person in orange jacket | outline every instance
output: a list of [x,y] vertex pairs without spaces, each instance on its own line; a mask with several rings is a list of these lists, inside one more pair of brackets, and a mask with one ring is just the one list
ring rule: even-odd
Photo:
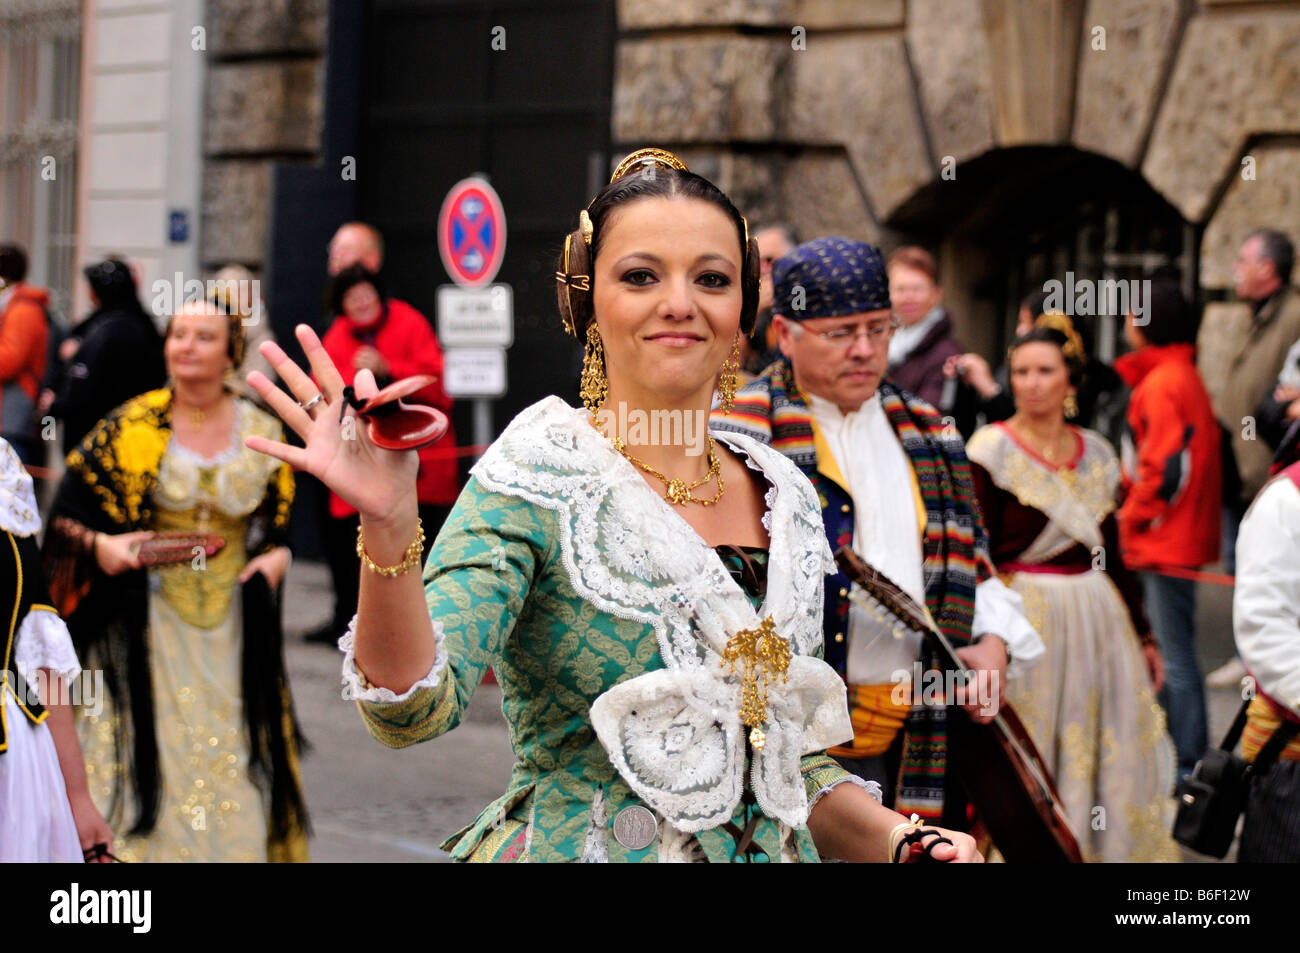
[[25,282],[28,263],[26,253],[17,245],[0,245],[0,389],[0,435],[11,444],[24,464],[43,462],[34,412],[46,365],[49,335],[47,308],[49,300],[48,291]]
[[1167,569],[1195,570],[1220,558],[1221,480],[1220,433],[1210,400],[1195,365],[1196,322],[1176,283],[1160,279],[1152,282],[1143,322],[1130,313],[1125,324],[1125,338],[1134,350],[1118,359],[1113,366],[1131,390],[1123,452],[1125,500],[1118,514],[1122,551],[1127,565],[1138,572],[1143,584],[1146,606],[1165,665],[1165,686],[1160,694],[1177,752],[1180,775],[1190,773],[1207,748],[1204,683],[1195,652],[1195,581],[1167,573]]

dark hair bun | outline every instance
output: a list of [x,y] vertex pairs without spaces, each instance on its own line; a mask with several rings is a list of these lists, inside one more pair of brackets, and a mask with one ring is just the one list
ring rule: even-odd
[[[592,257],[580,230],[575,230],[565,238],[568,252],[567,269],[563,250],[557,269],[557,302],[563,326],[581,340],[585,336],[586,327],[594,317],[591,282],[593,273],[592,266]],[[588,280],[582,281],[583,275]]]

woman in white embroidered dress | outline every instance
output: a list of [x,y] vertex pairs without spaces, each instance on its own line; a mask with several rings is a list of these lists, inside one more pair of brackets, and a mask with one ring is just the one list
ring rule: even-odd
[[[714,391],[731,392],[739,333],[753,329],[758,283],[757,250],[732,202],[668,153],[649,149],[631,156],[581,216],[581,228],[567,238],[556,285],[566,328],[587,341],[582,390],[587,412],[550,397],[522,412],[483,457],[432,549],[420,587],[414,454],[378,451],[363,428],[341,427],[342,382],[313,332],[298,328],[315,382],[272,346],[262,348],[294,396],[254,374],[248,380],[307,445],[302,449],[253,438],[248,445],[311,472],[359,509],[364,554],[358,615],[343,640],[345,695],[356,698],[371,733],[393,747],[421,741],[454,727],[487,665],[498,674],[517,761],[507,793],[444,844],[458,860],[816,860],[819,854],[866,861],[930,850],[930,860],[977,860],[971,838],[929,828],[916,832],[821,752],[851,735],[842,683],[820,659],[822,577],[831,564],[813,488],[780,453],[741,436],[704,433]],[[365,371],[356,379],[359,398],[376,392]]]
[[1042,664],[1009,687],[1008,694],[1054,775],[1066,813],[1086,861],[1177,861],[1179,855],[1170,836],[1173,754],[1155,694],[1162,676],[1161,660],[1144,613],[1136,581],[1123,564],[1115,515],[1119,468],[1114,452],[1101,434],[1068,425],[1064,410],[1079,385],[1085,360],[1081,339],[1065,315],[1046,314],[1036,328],[1014,342],[1008,363],[1017,412],[1009,420],[980,429],[967,444],[973,479],[989,535],[992,558],[1011,588],[1023,597],[1029,621],[1041,635],[1047,651]]

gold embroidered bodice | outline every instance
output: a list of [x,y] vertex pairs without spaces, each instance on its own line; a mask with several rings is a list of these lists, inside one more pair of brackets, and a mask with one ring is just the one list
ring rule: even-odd
[[278,460],[244,447],[244,439],[251,434],[278,440],[280,430],[272,418],[251,404],[237,399],[231,445],[215,457],[207,458],[171,439],[162,458],[153,495],[155,530],[216,533],[225,539],[225,547],[212,558],[197,552],[191,561],[151,569],[152,584],[159,586],[164,597],[186,623],[202,628],[212,628],[226,618],[237,587],[237,577],[247,562],[245,543],[249,517],[264,500],[269,479],[279,466]]

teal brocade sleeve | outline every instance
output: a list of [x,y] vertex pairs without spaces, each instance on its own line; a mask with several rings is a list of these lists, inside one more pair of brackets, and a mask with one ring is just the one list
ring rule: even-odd
[[403,747],[433,738],[455,727],[486,672],[498,658],[521,613],[534,579],[552,555],[556,541],[553,514],[520,498],[488,492],[472,477],[454,506],[434,544],[424,570],[426,603],[434,623],[441,624],[448,662],[435,687],[419,689],[408,698],[392,704],[358,701],[358,708],[371,735],[390,747]]

